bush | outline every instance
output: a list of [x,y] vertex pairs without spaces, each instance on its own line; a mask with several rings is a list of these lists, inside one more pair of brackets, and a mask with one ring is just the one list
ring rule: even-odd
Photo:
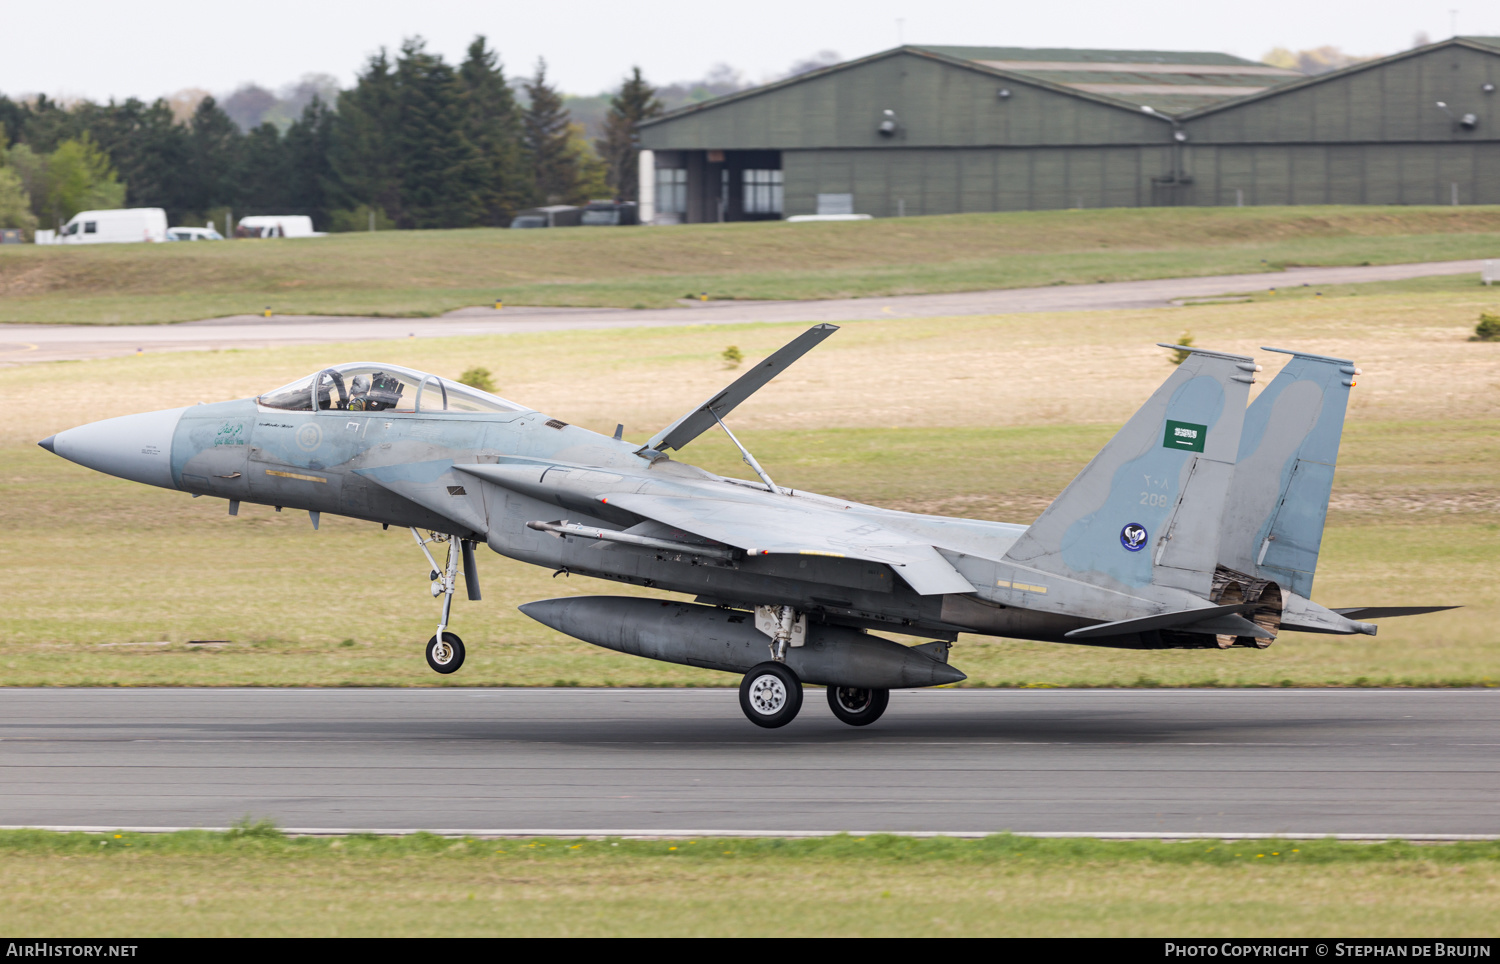
[[[1179,365],[1185,361],[1190,357],[1191,352],[1180,349],[1174,349],[1170,360],[1173,365]],[[1185,347],[1193,346],[1194,340],[1190,332],[1184,331],[1175,344]]]
[[487,392],[493,392],[497,390],[493,381],[492,374],[488,369],[476,366],[466,370],[458,379],[460,383]]
[[[330,211],[328,230],[332,233],[362,232],[370,229],[369,217],[372,209],[367,205],[361,205],[352,209]],[[374,208],[376,230],[393,230],[396,224],[386,215],[385,210]]]
[[1475,329],[1475,333],[1471,340],[1478,341],[1500,341],[1500,314],[1485,312],[1480,314],[1480,320]]
[[743,354],[737,346],[730,345],[721,354],[721,358],[724,362],[726,368],[734,369],[743,361]]

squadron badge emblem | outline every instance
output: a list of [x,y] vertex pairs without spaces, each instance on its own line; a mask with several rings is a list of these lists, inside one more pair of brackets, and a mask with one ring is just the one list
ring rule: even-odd
[[1148,534],[1144,526],[1137,523],[1129,523],[1121,530],[1120,537],[1121,543],[1127,551],[1134,552],[1140,551],[1146,545]]

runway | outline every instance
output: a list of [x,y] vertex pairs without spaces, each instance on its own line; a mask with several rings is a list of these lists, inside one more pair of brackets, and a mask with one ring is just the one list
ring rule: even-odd
[[1500,690],[952,690],[895,692],[887,716],[869,728],[853,729],[834,720],[816,688],[791,726],[766,732],[743,720],[734,689],[554,689],[316,690],[0,689],[0,825],[115,828],[222,827],[250,814],[296,830],[606,833],[991,832],[1149,834],[1291,834],[1459,835],[1500,833]]
[[874,298],[771,302],[724,301],[653,310],[525,307],[464,308],[436,318],[396,318],[277,315],[270,319],[248,315],[164,325],[34,325],[0,324],[0,366],[46,361],[110,357],[146,352],[275,347],[289,345],[608,328],[771,322],[841,322],[875,319],[1148,308],[1163,308],[1181,300],[1305,285],[1330,285],[1402,280],[1428,276],[1475,274],[1477,283],[1483,260],[1368,266],[1295,268],[1274,272]]

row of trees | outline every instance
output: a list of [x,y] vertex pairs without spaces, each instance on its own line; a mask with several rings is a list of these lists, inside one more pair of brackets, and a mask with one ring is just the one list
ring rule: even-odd
[[[175,121],[167,101],[63,105],[41,96],[29,104],[0,99],[0,226],[51,226],[90,206],[149,206],[166,208],[172,223],[189,223],[222,213],[307,213],[323,229],[364,229],[372,217],[379,225],[412,228],[504,226],[519,208],[551,203],[580,203],[594,197],[636,198],[636,125],[663,109],[637,68],[612,98],[602,137],[590,146],[548,80],[544,61],[517,91],[505,76],[497,55],[481,35],[456,67],[428,50],[420,39],[408,39],[393,58],[383,51],[369,59],[353,88],[340,92],[334,105],[315,97],[284,131],[268,122],[243,133],[211,97],[202,100],[186,123]],[[4,224],[19,189],[34,223]],[[88,178],[72,176],[82,159]],[[69,176],[72,189],[57,188]]]

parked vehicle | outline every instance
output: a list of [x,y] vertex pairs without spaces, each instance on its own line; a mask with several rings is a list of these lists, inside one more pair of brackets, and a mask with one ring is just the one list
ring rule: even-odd
[[639,223],[638,208],[636,202],[617,202],[609,200],[593,200],[583,210],[581,221],[582,226],[600,226],[635,225]]
[[[53,239],[51,243],[70,244],[152,242],[167,241],[167,218],[164,210],[159,208],[137,208],[80,212],[67,222]],[[42,243],[39,232],[38,243]]]
[[[550,205],[518,211],[511,224],[513,228],[578,226],[584,209],[571,205]],[[533,219],[541,218],[542,223],[536,223]],[[516,223],[524,220],[524,223]]]
[[215,241],[224,240],[223,236],[213,227],[173,227],[168,230],[167,241]]
[[311,217],[304,215],[261,215],[241,218],[236,225],[235,236],[241,238],[276,238],[317,237],[324,236],[324,233],[315,231]]

